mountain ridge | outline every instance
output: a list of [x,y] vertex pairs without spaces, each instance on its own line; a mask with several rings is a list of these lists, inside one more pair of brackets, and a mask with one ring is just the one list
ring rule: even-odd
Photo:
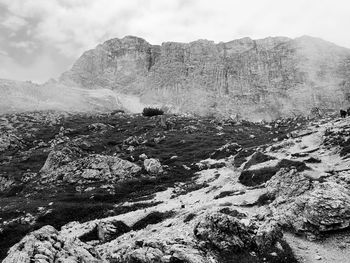
[[292,39],[284,37],[270,37],[254,40],[246,37],[227,42],[216,42],[202,39],[188,43],[164,42],[160,45],[152,45],[144,39],[133,36],[127,36],[123,38],[113,38],[84,53],[74,64],[71,69],[61,75],[60,82],[69,85],[76,85],[86,88],[109,88],[122,92],[139,95],[146,104],[171,105],[175,110],[200,114],[237,115],[251,119],[253,115],[259,118],[275,118],[287,115],[309,112],[313,107],[336,108],[345,103],[344,98],[350,86],[348,77],[350,50],[321,39],[307,36]]
[[[263,119],[267,120],[298,115],[308,115],[315,107],[324,111],[350,107],[350,49],[342,47],[322,39],[308,36],[302,36],[294,39],[282,36],[253,39],[247,37],[219,43],[209,40],[201,39],[187,43],[175,42],[164,42],[160,45],[153,45],[142,38],[133,35],[108,40],[85,52],[76,61],[71,68],[62,74],[58,81],[49,81],[41,85],[29,81],[25,82],[6,80],[0,80],[0,88],[3,92],[1,112],[35,110],[42,109],[83,110],[112,110],[117,109],[125,96],[133,96],[132,101],[137,101],[138,108],[142,105],[165,106],[175,113],[187,113],[228,117],[258,121]],[[89,98],[90,94],[97,94],[101,88],[106,95],[104,99]],[[65,106],[65,97],[69,102],[69,107]]]

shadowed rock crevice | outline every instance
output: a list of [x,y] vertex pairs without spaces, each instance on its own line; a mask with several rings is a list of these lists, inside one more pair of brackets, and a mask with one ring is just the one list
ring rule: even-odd
[[133,224],[131,228],[134,230],[139,230],[144,228],[148,226],[149,225],[156,224],[161,222],[168,218],[171,218],[174,214],[175,213],[170,211],[168,212],[161,212],[155,211],[150,213],[143,218],[142,218],[135,223]]

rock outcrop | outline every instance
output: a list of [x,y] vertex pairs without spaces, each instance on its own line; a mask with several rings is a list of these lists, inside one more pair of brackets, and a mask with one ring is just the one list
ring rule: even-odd
[[143,39],[131,36],[120,39],[111,39],[84,53],[76,62],[70,70],[61,75],[60,82],[70,85],[78,85],[85,88],[110,88],[123,93],[131,93],[140,96],[145,103],[171,105],[178,110],[205,114],[212,113],[237,116],[253,119],[272,118],[286,115],[310,113],[315,106],[322,109],[337,108],[345,100],[350,83],[349,75],[350,63],[350,50],[316,38],[305,36],[294,39],[278,37],[255,40],[244,38],[217,44],[212,41],[200,40],[189,43],[166,42],[161,45],[152,45]]
[[350,191],[340,184],[333,182],[324,182],[315,184],[308,178],[298,172],[294,169],[288,171],[282,170],[273,177],[267,184],[270,193],[275,199],[270,205],[280,223],[293,228],[298,232],[305,232],[316,233],[342,229],[346,228],[350,226]]
[[[247,186],[255,186],[267,182],[275,174],[281,169],[287,167],[295,167],[298,171],[302,171],[309,168],[302,162],[285,159],[279,160],[272,159],[265,162],[262,162],[255,165],[250,166],[248,165],[249,169],[243,169],[239,177],[239,181],[243,184]],[[249,161],[246,163],[249,164]]]
[[222,251],[228,252],[232,251],[238,252],[244,249],[250,249],[252,246],[252,240],[248,227],[243,224],[237,219],[229,215],[221,213],[214,213],[209,215],[197,224],[194,230],[195,236],[200,240],[204,241],[203,247],[207,249],[213,248]]
[[60,233],[51,226],[46,226],[31,233],[24,238],[15,246],[10,249],[9,256],[2,263],[16,263],[21,262],[25,263],[36,262],[48,263],[53,262],[99,262],[103,262],[93,247],[86,244],[77,239],[66,239],[58,234]]
[[252,219],[239,219],[232,215],[217,211],[209,214],[205,214],[196,220],[196,225],[182,225],[180,230],[179,225],[169,226],[162,231],[157,231],[155,227],[149,232],[127,233],[132,230],[121,221],[105,220],[98,223],[95,227],[87,225],[83,228],[77,223],[71,223],[59,231],[50,226],[46,226],[28,235],[10,249],[9,254],[3,263],[28,262],[45,262],[49,263],[70,262],[125,262],[129,263],[136,262],[144,263],[155,262],[165,263],[174,262],[202,263],[209,262],[222,262],[224,257],[237,259],[244,258],[255,263],[261,262],[262,258],[272,258],[290,260],[287,262],[296,262],[293,257],[283,250],[289,247],[280,248],[283,242],[283,235],[279,226],[273,221],[262,224]]
[[[108,156],[93,154],[86,157],[76,159],[72,161],[69,157],[60,155],[63,153],[59,151],[58,153],[50,153],[48,160],[41,171],[42,175],[41,183],[46,183],[59,182],[84,184],[90,182],[94,182],[115,183],[131,179],[141,171],[141,167],[128,161],[112,156]],[[66,164],[62,162],[68,159],[70,161]],[[61,163],[59,167],[56,164]],[[56,155],[56,157],[52,156]]]

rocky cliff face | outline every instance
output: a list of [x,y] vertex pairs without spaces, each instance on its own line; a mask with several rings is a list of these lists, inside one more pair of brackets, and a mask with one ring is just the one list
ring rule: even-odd
[[245,38],[218,44],[211,41],[201,40],[189,43],[166,42],[160,46],[152,45],[140,38],[128,36],[122,39],[112,39],[83,54],[69,71],[65,72],[60,79],[62,83],[89,88],[107,87],[125,93],[131,93],[139,95],[145,103],[168,104],[181,111],[188,111],[202,114],[215,113],[227,115],[238,114],[239,116],[258,119],[263,118],[275,118],[281,116],[309,112],[313,107],[328,108],[335,108],[344,103],[350,86],[349,74],[350,70],[350,50],[319,39],[306,36],[294,39],[279,37],[256,40]]

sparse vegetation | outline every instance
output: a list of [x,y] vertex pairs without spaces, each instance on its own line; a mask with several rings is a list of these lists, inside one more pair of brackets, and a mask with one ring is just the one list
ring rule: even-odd
[[148,117],[156,116],[160,115],[163,115],[164,113],[164,111],[163,110],[158,108],[147,107],[143,109],[142,115]]
[[[0,176],[7,178],[13,178],[16,182],[15,186],[20,186],[3,193],[0,202],[1,213],[0,226],[5,221],[11,220],[27,213],[38,216],[37,223],[33,226],[17,224],[9,225],[0,236],[0,260],[6,255],[8,248],[18,241],[26,234],[48,223],[58,229],[63,225],[71,221],[84,222],[88,220],[125,213],[134,210],[156,205],[156,203],[149,204],[138,204],[134,206],[113,206],[124,201],[132,202],[145,199],[152,199],[153,194],[181,182],[186,183],[174,196],[182,195],[208,186],[204,183],[195,184],[192,180],[197,170],[195,163],[210,157],[210,154],[228,142],[239,142],[243,149],[235,160],[235,164],[244,162],[246,157],[254,153],[254,147],[271,142],[275,136],[264,125],[247,122],[233,125],[223,122],[219,124],[208,118],[201,118],[174,116],[166,118],[174,124],[171,129],[165,131],[162,127],[155,125],[153,119],[135,115],[119,114],[64,114],[52,112],[34,112],[30,113],[12,114],[3,115],[15,129],[9,131],[22,140],[19,146],[14,144],[11,149],[0,152]],[[75,187],[70,185],[54,185],[48,190],[37,184],[40,177],[39,172],[51,150],[50,145],[52,141],[56,140],[59,133],[62,133],[62,145],[72,148],[77,147],[85,157],[90,154],[115,155],[125,160],[129,160],[141,166],[143,161],[136,158],[142,154],[158,158],[163,165],[167,165],[164,176],[153,178],[141,176],[115,186],[114,194],[109,193],[95,184],[90,185],[97,188],[93,191],[77,193]],[[123,143],[131,136],[137,138],[140,143],[134,144],[134,150],[130,152],[125,150],[131,145]],[[292,125],[278,128],[279,134],[284,136],[296,127]],[[88,128],[91,124],[102,123],[109,127],[104,130],[92,130]],[[39,216],[37,210],[38,206],[50,208],[51,212]],[[25,183],[21,180],[29,174],[33,174],[34,178]],[[185,131],[188,126],[195,127],[192,132]],[[218,124],[223,128],[218,136]],[[162,142],[156,142],[156,138],[164,138]],[[255,139],[250,138],[249,134],[255,134]],[[243,154],[248,147],[249,153]],[[48,207],[50,201],[54,204]]]

